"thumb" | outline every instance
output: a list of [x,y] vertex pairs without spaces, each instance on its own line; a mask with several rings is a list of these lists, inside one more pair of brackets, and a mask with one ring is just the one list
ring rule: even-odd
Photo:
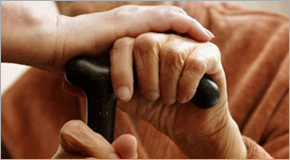
[[119,158],[111,144],[100,135],[96,133],[87,126],[86,124],[79,120],[72,120],[68,122],[62,127],[62,128],[60,132],[60,141],[61,147],[65,152],[72,153],[80,153],[88,157],[93,157],[101,159],[115,159]]
[[123,134],[125,135],[122,135],[115,140],[112,145],[116,151],[119,156],[124,159],[137,159],[137,142],[136,138],[132,135],[128,134]]

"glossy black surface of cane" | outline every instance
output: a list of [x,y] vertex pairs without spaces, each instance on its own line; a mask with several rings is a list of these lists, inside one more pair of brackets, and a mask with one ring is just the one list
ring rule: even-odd
[[[68,82],[75,86],[79,87],[85,93],[87,101],[87,125],[91,128],[96,132],[100,134],[110,142],[114,141],[113,140],[114,132],[115,110],[116,104],[116,99],[114,95],[110,77],[110,67],[109,56],[103,56],[105,57],[95,59],[87,57],[77,57],[72,59],[67,63],[65,67],[66,71],[65,75]],[[205,109],[210,108],[218,102],[219,98],[219,89],[217,85],[210,79],[205,75],[201,80],[197,89],[195,96],[190,101],[197,107]],[[134,75],[134,80],[136,83],[136,75]]]
[[79,87],[85,93],[87,104],[87,123],[90,128],[96,132],[100,134],[107,140],[111,143],[113,142],[114,134],[115,112],[116,103],[116,99],[113,92],[110,76],[110,72],[109,68],[110,64],[108,58],[96,59],[81,57],[71,59],[65,66],[66,71],[65,76],[68,82],[75,86]]
[[192,103],[196,106],[203,109],[207,109],[212,107],[218,102],[220,91],[219,93],[219,88],[216,83],[206,76],[206,75],[202,77],[202,78],[200,81],[195,94],[193,98],[189,101]]

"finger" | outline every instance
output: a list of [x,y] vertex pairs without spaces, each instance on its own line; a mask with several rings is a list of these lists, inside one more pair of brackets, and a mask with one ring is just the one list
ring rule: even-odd
[[[214,37],[212,33],[211,33],[202,26],[199,22],[188,15],[180,8],[172,6],[172,8],[167,8],[170,6],[160,6],[157,11],[154,7],[154,11],[148,10],[152,15],[148,21],[148,25],[153,28],[157,28],[152,30],[156,31],[161,32],[168,30],[172,30],[178,33],[182,34],[186,34],[190,36],[190,37],[199,41],[208,41],[212,39]],[[155,15],[161,15],[159,16],[153,16]]]
[[[165,104],[169,105],[173,104],[176,100],[177,96],[177,90],[179,78],[181,74],[183,68],[184,62],[184,60],[189,52],[188,50],[190,47],[188,46],[189,44],[182,41],[176,35],[176,37],[171,40],[170,40],[162,47],[160,55],[161,60],[160,71],[160,85],[162,98]],[[184,43],[179,43],[182,42]]]
[[138,79],[138,83],[140,90],[140,91],[148,100],[153,101],[154,101],[159,98],[160,93],[159,86],[159,49],[167,39],[166,36],[160,34],[152,33],[147,33],[141,35],[136,38],[134,45],[134,58]]
[[53,159],[88,159],[90,158],[82,154],[78,153],[69,153],[65,151],[64,151],[60,146],[58,150],[52,158]]
[[112,85],[113,83],[114,92],[119,100],[125,102],[129,101],[131,99],[133,92],[133,60],[132,56],[134,39],[132,38],[126,37],[128,38],[122,38],[118,40],[114,43],[113,47],[110,53],[111,69]]
[[213,74],[218,71],[219,67],[218,68],[219,60],[219,54],[216,50],[212,49],[211,50],[212,46],[204,44],[200,45],[196,45],[192,52],[188,57],[185,62],[184,69],[183,68],[182,74],[179,81],[178,92],[178,102],[183,104],[191,100],[193,97],[195,93],[198,86],[200,80],[204,75],[205,73],[210,74],[208,75]]
[[[162,32],[172,30],[178,33],[186,34],[190,36],[190,37],[199,41],[209,41],[214,37],[212,33],[205,29],[201,24],[191,17],[186,14],[181,8],[172,6],[159,6],[149,7],[125,6],[115,11],[121,11],[121,13],[115,15],[120,15],[114,23],[122,24],[124,25],[116,25],[119,26],[125,27],[121,29],[123,30],[118,30],[118,37],[131,36],[135,37],[143,33],[151,31]],[[129,22],[127,17],[131,17]],[[127,19],[128,22],[124,24]],[[131,23],[134,22],[134,24]]]
[[91,130],[86,124],[81,121],[77,120],[72,120],[68,122],[62,127],[62,128],[60,132],[60,142],[61,146],[66,152],[71,153],[80,153],[86,156],[90,157],[94,157],[102,159],[109,158],[116,159],[114,158],[119,158],[114,149],[108,141],[107,141],[100,135]]
[[122,135],[115,140],[112,145],[116,151],[119,156],[124,159],[137,159],[137,142],[136,138],[132,135],[126,134],[127,135]]

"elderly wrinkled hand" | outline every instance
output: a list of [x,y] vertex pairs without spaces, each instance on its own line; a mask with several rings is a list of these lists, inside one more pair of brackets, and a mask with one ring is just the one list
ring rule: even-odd
[[[124,38],[120,39],[115,42],[111,51],[111,74],[114,91],[118,99],[118,107],[129,113],[145,120],[170,137],[182,150],[186,154],[191,158],[246,158],[246,149],[240,132],[228,109],[225,73],[221,64],[220,51],[214,44],[207,42],[203,43],[197,42],[191,39],[172,34],[146,33],[139,36],[135,39],[131,38]],[[208,75],[217,83],[221,90],[220,100],[217,105],[210,109],[199,109],[189,102],[194,95],[200,79],[204,74]],[[133,61],[136,67],[139,88],[133,88]]]
[[75,159],[121,159],[119,158],[128,159],[137,159],[137,142],[135,138],[131,135],[125,134],[120,136],[111,144],[106,141],[102,136],[96,133],[92,130],[84,123],[78,120],[71,120],[65,124],[62,128],[60,132],[60,144],[58,150],[53,157],[53,158],[57,159],[61,159],[65,158],[66,159],[70,158]]

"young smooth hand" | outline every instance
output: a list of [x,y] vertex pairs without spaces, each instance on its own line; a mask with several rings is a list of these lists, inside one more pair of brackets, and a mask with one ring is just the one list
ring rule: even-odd
[[212,34],[201,26],[197,21],[186,14],[181,8],[170,6],[136,6],[132,5],[119,7],[109,11],[81,15],[76,17],[71,17],[59,15],[48,10],[43,9],[31,2],[10,2],[1,2],[1,40],[2,62],[8,62],[24,64],[44,69],[49,70],[55,73],[62,73],[66,62],[75,56],[82,55],[96,56],[100,54],[108,52],[114,41],[123,37],[135,37],[139,35],[150,31],[161,32],[170,30],[180,34],[186,34],[192,38],[202,41],[207,41],[212,38]]

